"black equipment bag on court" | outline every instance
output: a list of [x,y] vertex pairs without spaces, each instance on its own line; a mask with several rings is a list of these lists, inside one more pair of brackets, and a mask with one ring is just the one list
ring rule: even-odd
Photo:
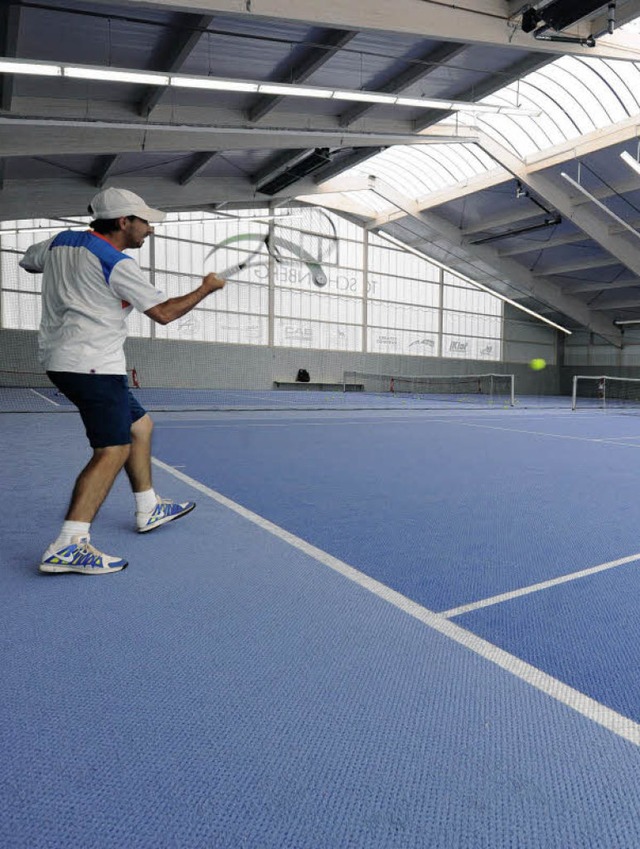
[[300,368],[298,371],[296,379],[297,382],[310,382],[310,377],[309,372],[305,369]]

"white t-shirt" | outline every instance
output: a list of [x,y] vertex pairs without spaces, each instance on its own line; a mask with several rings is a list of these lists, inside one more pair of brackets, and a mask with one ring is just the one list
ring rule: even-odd
[[126,318],[133,308],[143,312],[165,301],[166,296],[150,284],[134,259],[116,248],[105,238],[91,231],[84,232],[64,231],[51,239],[29,247],[19,264],[28,272],[42,272],[42,315],[39,332],[40,361],[47,371],[107,374],[127,374],[123,347],[127,334]]

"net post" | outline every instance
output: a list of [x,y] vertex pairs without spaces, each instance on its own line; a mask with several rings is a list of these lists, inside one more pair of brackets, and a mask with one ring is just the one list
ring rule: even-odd
[[574,375],[572,379],[572,403],[571,407],[572,411],[575,411],[577,406],[577,383],[578,375]]
[[511,373],[510,378],[510,406],[513,407],[515,406],[515,375]]

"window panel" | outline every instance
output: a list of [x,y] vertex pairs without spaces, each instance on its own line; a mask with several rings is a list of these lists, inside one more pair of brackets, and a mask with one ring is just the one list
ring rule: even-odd
[[368,351],[372,353],[378,353],[411,355],[424,357],[429,356],[438,357],[438,339],[436,333],[425,333],[419,334],[415,332],[397,329],[369,327],[367,331],[367,339]]
[[128,336],[144,337],[151,337],[151,332],[152,320],[143,314],[134,309],[127,318]]
[[362,318],[362,301],[352,298],[344,298],[319,293],[282,290],[276,290],[274,306],[276,316],[297,316],[304,318],[351,323],[359,323]]
[[395,303],[378,303],[369,303],[369,323],[373,326],[412,330],[437,332],[439,315],[437,310],[433,310],[417,307],[409,307]]
[[442,357],[461,359],[473,359],[493,361],[501,360],[501,343],[499,339],[486,339],[454,335],[443,334],[443,340]]
[[445,333],[499,338],[501,334],[502,322],[499,317],[488,316],[469,313],[445,311],[443,315],[443,329]]
[[322,323],[295,319],[278,318],[274,319],[274,344],[280,347],[332,350],[356,351],[361,349],[361,330],[359,326],[353,326],[331,323]]
[[39,327],[41,312],[41,297],[36,294],[6,292],[2,292],[2,312],[3,324],[5,328],[25,330],[34,330]]

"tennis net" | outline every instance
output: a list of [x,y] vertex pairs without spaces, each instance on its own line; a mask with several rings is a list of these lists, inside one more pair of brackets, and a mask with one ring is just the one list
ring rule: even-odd
[[572,393],[572,410],[581,409],[640,409],[640,379],[636,378],[619,377],[604,375],[598,376],[574,375]]
[[[273,388],[257,389],[222,387],[187,387],[180,378],[167,387],[150,384],[133,368],[129,373],[129,385],[141,404],[150,411],[243,410],[358,410],[370,409],[396,410],[400,407],[405,410],[448,409],[454,401],[460,408],[505,407],[514,405],[514,375],[483,375],[412,377],[354,372],[345,372],[343,381],[303,384],[273,382]],[[0,371],[0,412],[68,412],[76,409],[50,382],[43,372],[29,371]]]
[[433,401],[454,402],[482,406],[504,405],[515,406],[515,378],[513,374],[429,375],[412,376],[351,371],[345,371],[343,378],[344,390],[348,391],[349,386],[361,386],[365,392],[381,395],[429,396]]

